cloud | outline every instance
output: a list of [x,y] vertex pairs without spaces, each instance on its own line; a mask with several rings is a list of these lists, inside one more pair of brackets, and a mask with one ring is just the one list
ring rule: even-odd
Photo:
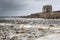
[[[26,5],[27,4],[24,4],[22,0],[0,0],[0,16],[4,16],[5,15],[9,16],[10,13],[10,15],[14,14],[12,15],[17,14],[17,11],[22,10],[20,11],[24,10],[24,9]],[[16,12],[16,13],[15,14],[15,12]]]

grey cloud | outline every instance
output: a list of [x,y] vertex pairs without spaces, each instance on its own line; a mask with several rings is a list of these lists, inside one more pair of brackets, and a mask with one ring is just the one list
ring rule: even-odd
[[[19,10],[24,10],[24,9],[26,5],[22,3],[24,2],[21,0],[0,0],[0,16],[3,15],[1,16],[8,15],[10,14],[11,16],[13,11],[14,12],[15,12]],[[10,10],[11,13],[9,13]],[[14,14],[16,13],[13,13]]]

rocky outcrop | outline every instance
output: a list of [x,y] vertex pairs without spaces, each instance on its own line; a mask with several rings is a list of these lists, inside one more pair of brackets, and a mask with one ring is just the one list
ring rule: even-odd
[[42,18],[53,19],[59,19],[60,17],[60,11],[54,11],[52,12],[46,13],[40,12],[42,13],[37,13],[26,16],[20,16],[23,18]]

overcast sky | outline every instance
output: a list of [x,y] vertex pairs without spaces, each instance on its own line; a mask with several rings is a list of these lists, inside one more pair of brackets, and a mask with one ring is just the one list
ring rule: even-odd
[[41,12],[42,10],[43,5],[52,5],[53,6],[53,10],[56,10],[54,11],[59,10],[60,10],[60,0],[0,0],[0,16],[19,16],[28,15],[34,13]]

